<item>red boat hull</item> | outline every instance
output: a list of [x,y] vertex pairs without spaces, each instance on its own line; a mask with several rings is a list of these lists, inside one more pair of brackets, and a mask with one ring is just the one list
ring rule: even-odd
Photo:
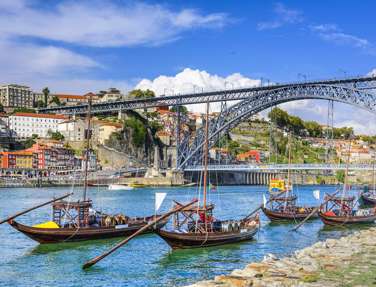
[[334,226],[338,226],[350,224],[370,224],[374,223],[376,219],[376,215],[366,216],[329,216],[325,215],[321,212],[319,212],[319,216],[322,221],[325,225]]

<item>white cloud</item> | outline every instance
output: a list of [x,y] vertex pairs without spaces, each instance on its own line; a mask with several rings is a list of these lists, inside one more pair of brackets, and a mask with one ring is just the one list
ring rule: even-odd
[[376,69],[373,69],[373,70],[366,75],[370,76],[376,76]]
[[69,1],[61,2],[48,11],[31,5],[32,2],[18,0],[12,1],[8,0],[0,5],[0,36],[24,36],[65,42],[83,46],[109,47],[141,45],[156,45],[178,39],[181,33],[187,30],[197,28],[220,28],[227,24],[229,20],[225,13],[202,14],[192,9],[185,9],[178,11],[173,11],[161,5],[144,3],[135,1],[128,3],[117,4],[102,0],[88,1]]
[[[229,89],[252,87],[260,85],[261,81],[257,79],[252,79],[245,77],[239,73],[235,73],[225,77],[209,74],[207,71],[195,70],[188,68],[174,76],[159,76],[153,80],[145,79],[141,80],[136,86],[137,89],[152,89],[158,96],[163,95],[167,95],[180,94],[205,92],[209,91]],[[191,110],[197,112],[204,112],[205,110],[204,105],[200,104],[201,105],[194,105],[187,107]],[[211,104],[211,110],[219,110],[220,103]]]
[[346,33],[345,33],[338,28],[337,25],[331,24],[322,24],[318,25],[314,25],[310,26],[311,31],[317,33],[319,37],[326,41],[336,43],[334,44],[351,46],[353,47],[362,49],[367,52],[371,54],[375,54],[375,48],[367,39]]
[[303,15],[301,11],[288,8],[281,3],[277,3],[274,7],[274,13],[276,14],[276,18],[274,20],[270,21],[261,22],[257,24],[257,28],[258,30],[262,30],[273,29],[278,28],[287,24],[293,24],[298,23],[303,21]]
[[100,65],[88,57],[78,54],[63,48],[52,46],[42,46],[31,44],[25,44],[8,41],[0,38],[0,66],[2,68],[0,73],[2,80],[10,75],[23,75],[32,73],[42,75],[51,75],[65,71],[72,71],[83,70],[100,66]]

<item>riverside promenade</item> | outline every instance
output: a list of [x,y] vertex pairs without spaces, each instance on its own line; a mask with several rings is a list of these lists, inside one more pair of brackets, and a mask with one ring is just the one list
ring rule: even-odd
[[339,239],[329,239],[315,243],[311,246],[295,252],[292,256],[279,259],[272,255],[266,257],[260,262],[251,263],[241,270],[234,270],[231,274],[218,276],[209,281],[201,281],[188,287],[231,287],[266,286],[270,287],[275,286],[308,286],[315,287],[324,286],[328,287],[335,286],[376,286],[376,228],[374,227],[366,230],[357,231],[350,235]]

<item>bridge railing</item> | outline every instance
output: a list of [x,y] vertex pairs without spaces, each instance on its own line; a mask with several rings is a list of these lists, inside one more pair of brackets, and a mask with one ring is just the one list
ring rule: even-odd
[[[289,164],[291,165],[285,164],[231,164],[229,165],[209,165],[208,168],[209,171],[252,171],[275,170],[289,170],[287,169],[296,170],[344,170],[347,168],[351,170],[373,170],[374,166],[371,164],[349,164],[348,168],[346,164]],[[188,171],[198,171],[203,170],[202,164],[197,166],[188,166],[183,170]]]

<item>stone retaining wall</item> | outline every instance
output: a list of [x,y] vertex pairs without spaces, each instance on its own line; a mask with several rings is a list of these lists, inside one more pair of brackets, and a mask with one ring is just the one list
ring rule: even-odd
[[239,270],[235,270],[229,275],[216,276],[214,280],[198,282],[189,287],[230,287],[234,286],[239,287],[253,286],[258,287],[265,286],[269,287],[278,286],[325,286],[329,287],[334,286],[376,286],[376,228],[369,229],[355,232],[351,235],[337,239],[328,239],[323,242],[318,242],[309,247],[295,252],[292,256],[279,259],[272,255],[267,256],[262,262],[248,264],[244,269]]

